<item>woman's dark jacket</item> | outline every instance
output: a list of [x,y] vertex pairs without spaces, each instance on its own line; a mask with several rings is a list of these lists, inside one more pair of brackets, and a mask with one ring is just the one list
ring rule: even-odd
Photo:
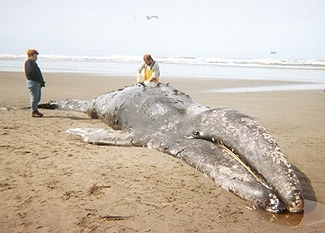
[[41,83],[41,86],[45,87],[45,82],[42,75],[41,71],[36,62],[30,59],[28,59],[25,63],[25,71],[26,77],[28,80],[32,80]]

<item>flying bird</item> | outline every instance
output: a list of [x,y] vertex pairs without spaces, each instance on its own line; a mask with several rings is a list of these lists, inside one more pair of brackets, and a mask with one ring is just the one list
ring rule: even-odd
[[153,18],[159,19],[157,18],[159,17],[155,15],[151,16],[147,16],[149,15],[146,16],[147,20],[149,20]]

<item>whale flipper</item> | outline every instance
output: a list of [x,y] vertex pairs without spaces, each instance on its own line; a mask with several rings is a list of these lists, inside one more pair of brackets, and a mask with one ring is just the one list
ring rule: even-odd
[[132,144],[133,139],[131,135],[123,131],[113,131],[100,128],[72,128],[74,129],[69,129],[65,131],[68,133],[75,134],[82,137],[84,141],[91,144],[102,145],[124,146],[133,146],[133,142]]

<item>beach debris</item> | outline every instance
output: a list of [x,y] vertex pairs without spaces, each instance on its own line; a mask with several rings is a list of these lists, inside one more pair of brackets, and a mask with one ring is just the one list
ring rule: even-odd
[[88,194],[93,194],[98,193],[101,189],[106,188],[111,188],[111,186],[107,185],[94,185],[90,187],[88,191],[90,193]]
[[133,216],[121,216],[111,215],[107,215],[105,216],[101,216],[99,217],[107,220],[110,221],[114,221],[125,220],[133,218]]

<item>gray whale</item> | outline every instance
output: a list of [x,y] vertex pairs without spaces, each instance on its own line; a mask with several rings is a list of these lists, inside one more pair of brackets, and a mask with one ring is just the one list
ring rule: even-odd
[[219,185],[246,201],[256,208],[263,209],[275,213],[279,213],[287,210],[293,213],[301,212],[304,207],[304,200],[300,183],[294,171],[277,144],[275,140],[266,129],[251,117],[230,108],[218,108],[210,109],[195,102],[188,96],[167,84],[158,83],[138,84],[105,94],[89,101],[71,100],[62,100],[38,105],[41,108],[60,109],[64,110],[84,112],[93,118],[98,118],[115,130],[80,128],[67,130],[67,132],[78,134],[88,143],[104,145],[133,146],[153,148],[181,159],[213,180]]

